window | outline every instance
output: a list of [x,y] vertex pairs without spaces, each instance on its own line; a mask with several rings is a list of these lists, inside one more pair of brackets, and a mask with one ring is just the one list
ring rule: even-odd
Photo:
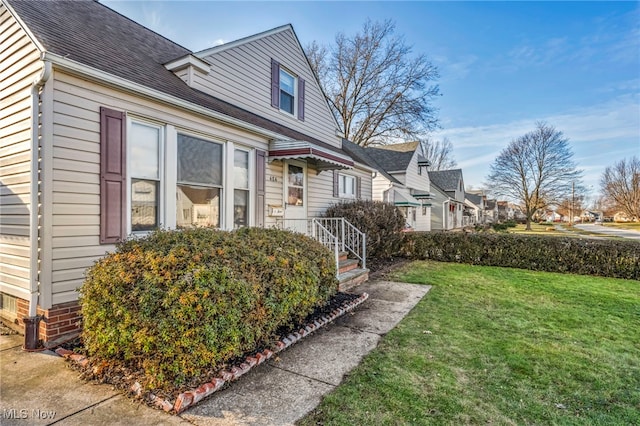
[[280,80],[280,109],[294,115],[295,95],[295,84],[296,80],[294,76],[288,73],[288,72],[281,68],[280,71],[279,82]]
[[339,196],[343,198],[355,198],[356,194],[356,180],[354,176],[339,174]]
[[245,226],[248,226],[249,222],[249,197],[250,193],[249,188],[249,153],[243,150],[235,149],[234,154],[234,210],[234,228]]
[[295,116],[301,121],[305,121],[305,80],[299,76],[297,76],[281,67],[280,63],[272,57],[271,62],[271,106]]
[[221,227],[221,222],[220,214],[222,206],[222,184],[223,168],[222,161],[223,145],[183,134],[178,134],[177,147],[177,174],[176,197],[176,227],[203,226]]
[[132,121],[130,139],[130,163],[131,189],[130,196],[131,232],[149,231],[158,227],[160,222],[159,211],[160,199],[161,129],[155,126]]
[[287,168],[287,204],[295,206],[304,206],[304,168],[295,165],[289,164]]

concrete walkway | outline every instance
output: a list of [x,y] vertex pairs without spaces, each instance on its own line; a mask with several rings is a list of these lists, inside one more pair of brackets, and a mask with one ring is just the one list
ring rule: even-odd
[[639,231],[624,229],[602,226],[604,225],[586,224],[575,224],[574,227],[586,231],[625,238],[640,240],[640,233]]
[[178,416],[172,416],[130,400],[108,385],[87,383],[78,378],[78,373],[68,368],[65,361],[51,352],[27,353],[21,350],[22,336],[0,336],[0,424],[5,425],[167,425],[288,425],[303,417],[318,405],[324,395],[340,384],[344,375],[357,366],[363,357],[376,347],[381,337],[393,328],[418,302],[429,291],[430,286],[382,281],[373,281],[357,287],[354,292],[369,292],[370,298],[353,312],[337,320],[283,352],[276,358],[255,369],[227,388]]

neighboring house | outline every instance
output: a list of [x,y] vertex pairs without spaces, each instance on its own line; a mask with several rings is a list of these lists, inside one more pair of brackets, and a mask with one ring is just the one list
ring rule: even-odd
[[614,222],[632,222],[634,218],[630,218],[626,213],[622,211],[619,211],[614,214],[613,219]]
[[596,220],[602,221],[603,217],[603,213],[601,211],[597,211],[585,210],[581,213],[580,220],[583,222],[591,222],[598,221]]
[[484,201],[486,197],[480,194],[465,192],[464,213],[463,211],[464,217],[463,215],[464,226],[470,225],[483,224],[485,220],[484,217]]
[[543,218],[546,222],[561,222],[564,220],[562,215],[552,210],[547,210],[544,215]]
[[485,215],[486,223],[493,223],[498,221],[498,207],[496,199],[487,199],[485,202]]
[[41,339],[52,340],[75,328],[79,308],[77,298],[86,268],[115,248],[114,244],[132,234],[143,234],[157,227],[174,228],[206,225],[229,230],[243,226],[271,227],[277,224],[306,229],[307,219],[320,215],[329,205],[349,198],[372,198],[372,169],[344,152],[342,136],[292,27],[288,25],[195,53],[132,21],[96,1],[44,2],[1,0],[0,7],[2,102],[0,134],[1,142],[0,288],[3,316],[20,323],[24,317],[45,316],[39,325]]
[[461,228],[465,225],[463,218],[463,214],[465,203],[465,196],[463,175],[461,169],[451,169],[453,170],[431,171],[428,172],[431,187],[434,197],[432,210],[431,227],[434,230],[449,230]]
[[497,201],[498,215],[498,220],[502,222],[507,220],[510,219],[510,214],[507,201]]
[[[423,156],[419,142],[409,142],[376,147],[358,148],[364,153],[370,161],[369,165],[380,171],[374,177],[372,187],[373,199],[389,202],[399,207],[406,217],[408,229],[419,231],[431,231],[431,198],[429,176],[427,172],[428,162]],[[357,153],[352,153],[355,159]]]

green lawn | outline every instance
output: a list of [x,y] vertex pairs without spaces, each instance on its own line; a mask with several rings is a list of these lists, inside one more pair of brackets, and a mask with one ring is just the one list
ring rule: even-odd
[[[585,231],[568,225],[567,223],[555,224],[544,224],[532,223],[531,225],[532,229],[529,231],[525,229],[527,225],[519,224],[512,228],[508,228],[508,232],[512,233],[532,235],[543,235],[579,237],[582,236],[593,236],[601,238],[618,239],[621,237],[609,236],[594,232]],[[559,225],[562,229],[556,229],[555,225]]]
[[622,229],[626,229],[640,231],[640,222],[634,222],[618,223],[606,222],[608,223],[603,223],[603,225],[609,227]]
[[430,262],[414,262],[395,274],[392,279],[434,285],[432,289],[401,323],[381,340],[379,345],[314,412],[300,422],[304,425],[437,424],[452,425],[475,424],[576,424],[623,425],[638,424],[640,417],[640,282],[635,281],[528,271],[513,269]]
[[508,228],[508,232],[513,233],[535,235],[543,234],[546,235],[557,235],[566,236],[566,233],[555,229],[554,225],[534,223],[531,223],[531,230],[526,230],[526,225],[522,224],[519,224],[512,228]]

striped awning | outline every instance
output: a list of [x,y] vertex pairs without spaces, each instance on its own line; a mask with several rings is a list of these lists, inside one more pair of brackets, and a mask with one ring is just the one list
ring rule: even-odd
[[395,188],[393,191],[393,204],[399,207],[419,207],[423,204],[414,198],[410,195],[399,191]]
[[434,198],[432,194],[428,192],[424,191],[421,191],[412,189],[411,192],[412,197],[413,197],[420,200],[425,199],[429,200]]
[[354,162],[352,158],[343,153],[329,149],[307,141],[299,140],[274,140],[270,142],[268,157],[269,161],[288,159],[304,159],[318,168],[322,170],[339,169],[350,169],[354,167]]

